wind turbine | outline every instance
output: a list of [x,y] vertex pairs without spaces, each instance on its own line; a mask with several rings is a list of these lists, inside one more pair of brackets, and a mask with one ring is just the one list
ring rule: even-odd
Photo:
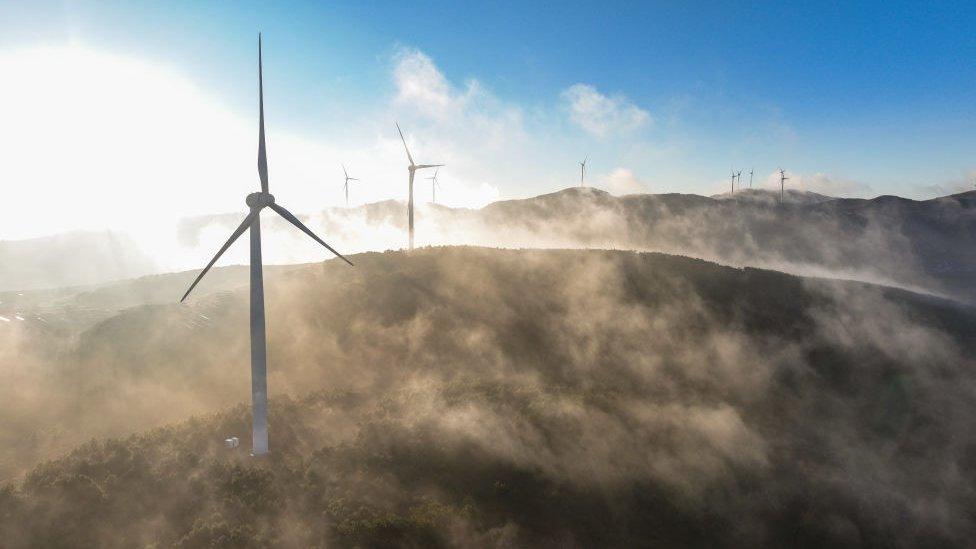
[[749,171],[750,177],[750,181],[749,186],[750,190],[752,188],[753,178],[754,169],[750,169],[750,173]]
[[735,180],[737,176],[736,172],[735,172],[734,168],[730,168],[731,180],[731,189],[730,196],[734,194],[734,190]]
[[342,166],[345,178],[344,186],[345,194],[345,201],[347,208],[349,204],[348,197],[348,191],[349,187],[348,185],[349,181],[361,181],[357,178],[354,178],[349,176],[343,164]]
[[260,220],[260,212],[267,206],[343,260],[351,265],[353,264],[317,236],[297,218],[283,207],[275,203],[275,197],[269,193],[263,102],[263,80],[261,38],[259,33],[259,137],[257,166],[262,190],[250,194],[245,198],[250,211],[243,221],[194,281],[181,299],[182,304],[204,276],[228,248],[246,231],[250,230],[250,325],[252,404],[252,456],[268,454],[266,356],[266,343]]
[[414,245],[414,204],[413,189],[415,170],[422,169],[433,167],[435,168],[444,166],[443,164],[427,165],[417,165],[413,160],[404,138],[402,131],[397,123],[395,123],[405,148],[408,159],[410,163],[408,167],[409,175],[408,221],[409,241],[409,249],[413,251]]
[[784,182],[789,179],[791,178],[786,177],[783,169],[778,170],[780,171],[781,187],[781,197],[780,201],[782,205],[784,198]]
[[432,180],[432,203],[436,204],[436,188],[439,187],[439,183],[437,177],[440,168],[436,168],[433,176],[425,179]]
[[584,161],[580,162],[581,172],[581,182],[580,186],[583,187],[585,186],[584,179],[586,164],[588,160],[588,154],[584,159]]

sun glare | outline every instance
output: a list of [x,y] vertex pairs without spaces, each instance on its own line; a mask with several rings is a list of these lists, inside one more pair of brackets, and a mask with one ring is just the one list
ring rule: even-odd
[[[2,202],[0,238],[23,238],[67,230],[111,227],[134,230],[181,215],[225,209],[234,206],[220,190],[208,190],[207,184],[235,177],[244,179],[243,162],[236,162],[238,156],[253,155],[253,141],[246,126],[180,76],[166,68],[129,58],[74,47],[27,50],[0,54],[0,73],[5,75],[5,85],[0,88],[0,116],[6,129],[0,136],[7,178],[17,184],[11,186],[12,200]],[[190,189],[196,194],[193,201],[186,200]]]

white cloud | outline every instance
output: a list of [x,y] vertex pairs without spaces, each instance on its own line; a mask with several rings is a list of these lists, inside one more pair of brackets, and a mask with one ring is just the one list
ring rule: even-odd
[[626,168],[618,167],[608,174],[602,175],[597,178],[598,186],[611,193],[617,195],[635,194],[648,192],[648,188],[646,184],[640,181],[632,171]]
[[479,84],[475,81],[470,82],[466,93],[460,93],[452,87],[446,78],[438,69],[429,56],[416,49],[402,48],[395,54],[393,75],[397,93],[395,100],[399,105],[412,107],[419,110],[425,115],[440,118],[459,115],[470,98],[479,92]]
[[524,137],[522,110],[516,105],[502,102],[476,80],[470,78],[462,88],[451,83],[428,55],[414,48],[401,48],[394,56],[393,80],[396,90],[393,106],[399,111],[435,125],[438,130],[461,130],[463,136],[475,135],[482,142],[481,146],[492,146],[509,143],[513,139]]
[[608,96],[601,93],[592,85],[577,83],[563,91],[561,97],[567,103],[571,120],[588,132],[597,137],[606,137],[610,135],[629,133],[649,124],[652,120],[648,112],[636,106],[623,96]]

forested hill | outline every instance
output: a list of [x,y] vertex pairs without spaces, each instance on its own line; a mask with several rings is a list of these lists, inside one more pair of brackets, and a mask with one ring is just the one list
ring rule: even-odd
[[[9,547],[173,545],[388,546],[630,546],[647,544],[712,546],[917,545],[966,546],[976,533],[973,516],[976,458],[974,360],[976,313],[951,301],[868,284],[811,279],[660,254],[574,250],[524,251],[471,248],[436,248],[353,257],[355,268],[333,261],[280,272],[267,280],[272,455],[266,461],[248,458],[249,424],[248,395],[246,289],[202,295],[187,305],[145,305],[128,309],[47,350],[58,357],[20,355],[10,375],[23,388],[36,388],[59,407],[31,413],[30,391],[2,401],[3,417],[31,418],[4,430],[37,444],[53,425],[58,433],[139,430],[170,420],[173,425],[89,443],[35,468],[0,492],[0,539]],[[220,445],[227,435],[242,438],[236,452]],[[57,334],[21,332],[27,350],[32,336],[57,339]]]

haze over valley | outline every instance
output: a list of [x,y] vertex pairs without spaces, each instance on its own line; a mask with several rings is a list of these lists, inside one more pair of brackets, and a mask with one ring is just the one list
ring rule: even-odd
[[[356,270],[337,261],[271,270],[267,274],[272,445],[283,449],[264,465],[242,462],[219,441],[231,433],[249,445],[245,408],[235,405],[247,391],[247,300],[245,268],[221,267],[189,307],[159,297],[186,286],[194,272],[157,276],[58,297],[65,309],[83,306],[117,310],[94,324],[72,319],[4,324],[2,355],[13,380],[0,400],[4,417],[31,418],[4,429],[3,472],[7,479],[92,437],[123,436],[86,445],[29,473],[21,492],[6,494],[5,539],[31,544],[213,543],[218,539],[303,544],[325,539],[341,545],[393,539],[416,544],[631,544],[650,535],[664,543],[770,544],[786,535],[803,542],[886,544],[895,540],[961,542],[975,527],[966,510],[971,502],[972,441],[960,427],[976,419],[971,371],[976,311],[950,300],[863,283],[800,278],[771,271],[737,269],[679,256],[596,250],[515,251],[460,247],[355,255]],[[141,503],[124,511],[114,506],[133,497]]]

